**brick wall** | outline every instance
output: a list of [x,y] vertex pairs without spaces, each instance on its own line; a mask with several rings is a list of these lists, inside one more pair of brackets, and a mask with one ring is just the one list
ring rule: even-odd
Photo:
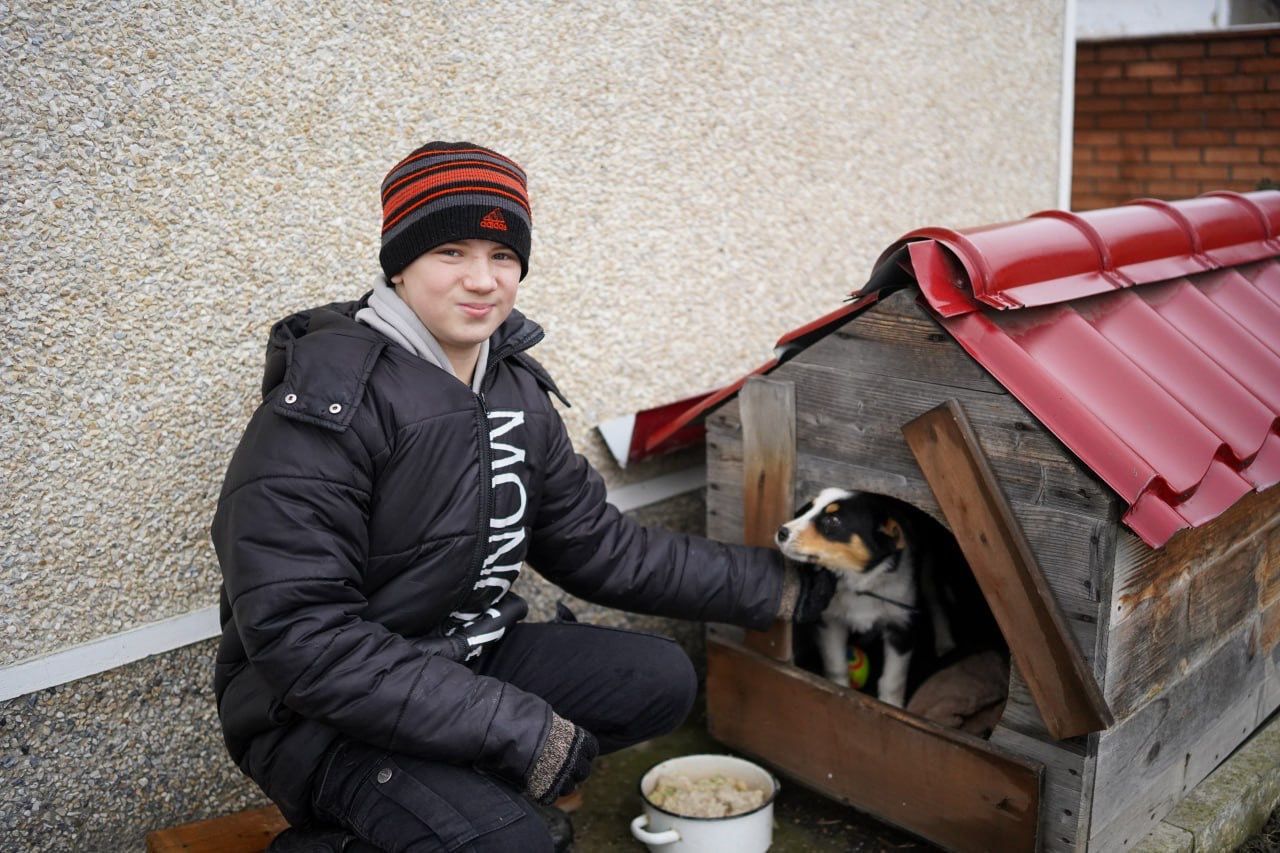
[[1077,61],[1072,209],[1081,210],[1116,205],[1137,197],[1184,198],[1217,188],[1248,192],[1266,180],[1280,184],[1280,27],[1211,34],[1083,41],[1078,44]]

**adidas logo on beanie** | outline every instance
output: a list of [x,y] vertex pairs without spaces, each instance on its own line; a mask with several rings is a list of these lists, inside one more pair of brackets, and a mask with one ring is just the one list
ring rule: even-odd
[[517,164],[494,151],[466,142],[431,142],[418,148],[392,168],[382,183],[383,224],[380,263],[388,278],[400,272],[419,256],[437,246],[450,241],[477,238],[500,242],[513,250],[521,261],[521,279],[527,274],[531,237],[531,214],[524,171]]

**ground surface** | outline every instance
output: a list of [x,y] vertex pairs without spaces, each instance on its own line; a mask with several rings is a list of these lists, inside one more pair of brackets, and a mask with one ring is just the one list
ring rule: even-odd
[[[642,811],[638,787],[639,779],[652,765],[677,755],[732,752],[708,736],[701,703],[688,722],[673,734],[599,759],[584,789],[585,803],[572,817],[576,835],[575,853],[643,852],[644,847],[630,836],[629,822]],[[840,805],[783,778],[781,791],[775,803],[774,853],[864,853],[934,851],[940,849],[908,834],[885,825],[849,807]]]

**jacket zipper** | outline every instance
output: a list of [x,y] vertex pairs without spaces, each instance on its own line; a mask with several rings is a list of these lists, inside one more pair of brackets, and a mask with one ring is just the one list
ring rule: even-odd
[[489,524],[493,514],[494,496],[492,486],[492,466],[489,424],[489,410],[485,396],[485,389],[498,364],[508,357],[537,343],[544,336],[540,332],[514,344],[505,346],[490,357],[476,397],[479,432],[479,466],[480,470],[478,539],[467,582],[461,596],[451,609],[450,614],[457,612],[471,596],[480,577],[487,552]]

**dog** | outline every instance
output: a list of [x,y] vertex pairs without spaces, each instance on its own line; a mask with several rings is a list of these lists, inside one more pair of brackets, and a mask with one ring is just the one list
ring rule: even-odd
[[912,657],[925,635],[926,619],[932,630],[934,653],[939,659],[957,647],[947,609],[936,583],[935,570],[939,561],[957,559],[946,548],[955,541],[939,523],[912,505],[886,496],[827,487],[798,511],[795,518],[780,527],[775,538],[782,553],[791,560],[814,564],[835,572],[838,586],[818,626],[818,641],[825,677],[841,686],[849,686],[847,649],[850,635],[879,634],[883,643],[883,667],[877,685],[877,699],[891,705],[904,708]]

